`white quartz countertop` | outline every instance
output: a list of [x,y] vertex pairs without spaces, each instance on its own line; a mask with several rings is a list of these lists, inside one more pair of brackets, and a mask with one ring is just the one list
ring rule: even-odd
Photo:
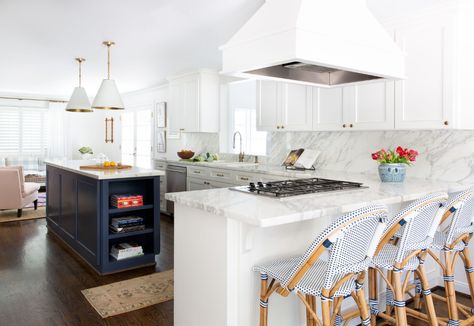
[[287,177],[318,177],[349,181],[360,182],[369,188],[297,196],[284,198],[272,198],[238,192],[227,188],[174,193],[166,193],[166,199],[173,201],[179,205],[183,205],[203,210],[222,217],[236,219],[255,226],[264,227],[274,226],[327,216],[333,216],[344,213],[369,204],[377,203],[390,205],[415,200],[429,193],[438,191],[451,192],[461,191],[468,186],[457,183],[443,182],[421,179],[410,177],[409,172],[404,183],[382,183],[377,176],[331,171],[299,172],[286,171],[279,169],[273,170],[268,166],[263,166],[259,168],[252,168],[247,171],[262,173],[280,174]]
[[80,166],[87,165],[92,165],[97,164],[93,161],[81,160],[46,160],[45,163],[51,166],[62,169],[96,179],[115,179],[134,178],[138,177],[161,176],[165,175],[164,171],[148,169],[133,167],[129,169],[113,170],[89,170],[80,169]]

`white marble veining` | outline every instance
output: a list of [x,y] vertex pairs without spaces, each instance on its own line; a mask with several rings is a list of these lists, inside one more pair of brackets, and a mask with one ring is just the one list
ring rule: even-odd
[[[166,198],[179,204],[199,209],[226,218],[236,219],[255,226],[264,227],[274,226],[327,216],[331,216],[347,212],[371,203],[394,204],[410,201],[429,193],[438,191],[453,192],[463,190],[467,186],[456,183],[410,178],[404,183],[381,183],[377,176],[329,171],[319,171],[311,173],[305,173],[305,176],[315,176],[342,180],[362,182],[370,188],[327,193],[312,194],[278,199],[242,193],[228,189],[217,189],[165,194]],[[266,167],[266,173],[271,173],[270,168]],[[278,173],[289,173],[281,171],[274,171]],[[296,172],[293,176],[301,176]]]
[[291,149],[302,148],[308,148],[317,150],[321,152],[316,165],[317,169],[352,172],[356,173],[377,174],[377,164],[371,158],[369,154],[383,148],[394,148],[399,145],[405,147],[416,149],[420,154],[415,164],[407,169],[407,177],[425,178],[442,181],[461,181],[467,183],[474,183],[474,170],[473,166],[474,158],[474,131],[456,130],[423,130],[417,131],[412,130],[408,131],[362,131],[340,132],[274,132],[269,134],[267,140],[268,162],[281,163]]
[[86,170],[80,169],[80,166],[85,165],[91,165],[96,163],[92,161],[80,160],[46,160],[45,163],[50,166],[62,169],[96,179],[119,179],[141,177],[156,176],[160,176],[165,175],[164,171],[155,170],[133,167],[129,169],[113,170]]

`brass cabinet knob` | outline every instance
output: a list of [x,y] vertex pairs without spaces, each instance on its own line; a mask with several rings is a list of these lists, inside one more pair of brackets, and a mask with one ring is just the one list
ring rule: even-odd
[[351,127],[349,128],[353,128],[353,124],[348,125]]
[[449,122],[448,121],[444,121],[444,125],[447,125],[445,126],[449,125]]
[[342,127],[345,128],[346,128],[346,124],[343,124]]
[[284,126],[281,126],[281,129],[284,129]]
[[277,129],[280,129],[280,126],[277,126]]

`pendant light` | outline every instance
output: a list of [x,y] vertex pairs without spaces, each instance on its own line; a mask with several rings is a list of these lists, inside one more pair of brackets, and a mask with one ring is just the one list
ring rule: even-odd
[[82,63],[86,60],[83,58],[75,58],[79,65],[79,86],[74,88],[74,90],[67,105],[65,110],[69,112],[94,112],[91,108],[90,102],[85,90],[81,85],[82,79]]
[[115,43],[111,41],[104,41],[103,44],[107,46],[108,54],[107,68],[108,72],[107,79],[103,80],[101,85],[93,102],[92,107],[95,109],[103,109],[120,110],[124,109],[124,105],[114,80],[110,80],[110,49]]

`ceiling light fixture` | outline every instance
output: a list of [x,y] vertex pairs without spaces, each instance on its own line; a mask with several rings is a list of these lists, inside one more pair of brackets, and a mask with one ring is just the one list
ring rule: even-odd
[[91,108],[90,102],[85,90],[81,85],[82,79],[82,63],[86,60],[83,58],[75,58],[79,65],[79,86],[74,88],[74,90],[67,105],[65,110],[69,112],[94,112]]
[[101,109],[120,110],[124,109],[124,105],[121,97],[116,85],[115,81],[110,79],[110,49],[115,43],[112,41],[104,41],[103,43],[107,48],[108,52],[107,69],[108,72],[107,77],[108,78],[103,80],[101,85],[93,102],[92,107],[95,109]]

